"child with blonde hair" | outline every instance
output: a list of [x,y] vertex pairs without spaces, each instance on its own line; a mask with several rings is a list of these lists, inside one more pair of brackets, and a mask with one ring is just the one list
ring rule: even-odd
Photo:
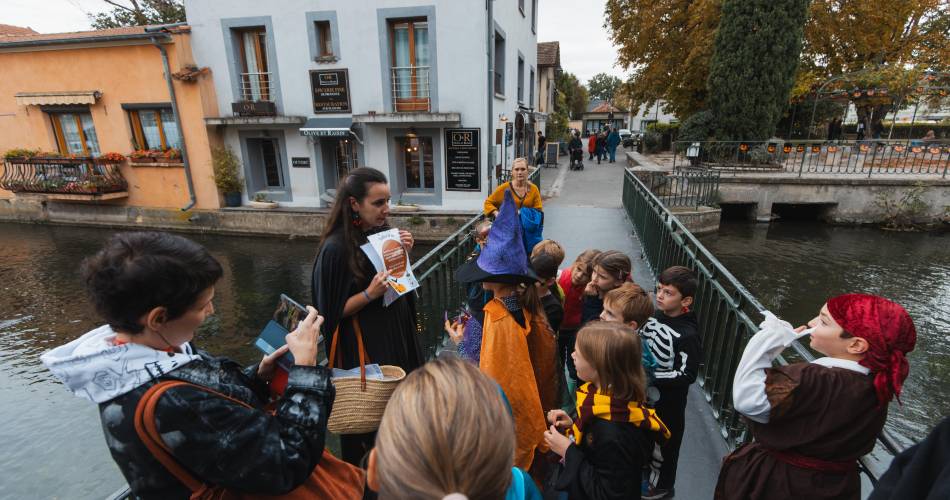
[[410,373],[394,392],[386,408],[368,464],[368,484],[381,498],[397,500],[440,500],[444,498],[479,500],[509,499],[518,500],[540,500],[540,494],[529,476],[520,469],[513,467],[515,440],[513,420],[500,388],[473,365],[454,356],[443,356]]
[[641,347],[635,331],[622,323],[594,322],[579,330],[573,356],[578,375],[585,383],[576,392],[576,412],[573,417],[561,410],[552,410],[546,415],[550,427],[545,433],[545,440],[552,451],[564,459],[555,489],[567,492],[570,499],[622,499],[639,498],[641,490],[641,473],[656,442],[668,439],[670,434],[665,425],[645,403],[645,373],[640,362]]
[[[657,366],[657,362],[650,349],[644,345],[644,340],[639,330],[650,318],[654,312],[653,300],[648,293],[635,283],[624,283],[619,287],[606,293],[603,302],[603,310],[600,317],[602,321],[623,323],[635,331],[641,343],[642,363],[648,377],[648,381],[652,382],[654,372]],[[657,392],[654,388],[649,392]],[[656,393],[654,399],[659,399]]]

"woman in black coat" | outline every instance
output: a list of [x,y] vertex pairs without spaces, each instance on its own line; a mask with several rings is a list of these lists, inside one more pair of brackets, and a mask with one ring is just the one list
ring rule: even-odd
[[[326,319],[323,329],[328,342],[332,342],[332,336],[338,328],[338,358],[333,366],[349,370],[359,365],[359,349],[353,319],[359,323],[368,363],[399,366],[408,373],[425,363],[416,324],[416,314],[413,294],[406,294],[384,308],[382,298],[388,286],[385,272],[377,272],[360,247],[368,242],[368,235],[388,229],[387,220],[389,213],[390,192],[386,177],[378,170],[364,167],[355,169],[342,181],[329,216],[313,270],[312,281],[313,303]],[[342,459],[356,465],[375,443],[374,433],[341,435]],[[407,231],[400,231],[400,238],[407,251],[413,247],[413,236]]]

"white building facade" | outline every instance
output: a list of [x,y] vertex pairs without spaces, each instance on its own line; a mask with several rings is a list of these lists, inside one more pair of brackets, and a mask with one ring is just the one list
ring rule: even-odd
[[[218,127],[225,142],[242,159],[246,201],[259,193],[288,207],[326,207],[340,179],[352,168],[369,165],[386,173],[394,200],[430,208],[458,210],[477,209],[492,188],[496,165],[509,166],[513,158],[530,150],[536,96],[537,60],[537,0],[495,0],[490,22],[485,2],[449,0],[354,0],[347,2],[326,0],[232,1],[185,0],[195,60],[213,72],[220,116],[205,118],[208,127]],[[493,47],[494,64],[490,74],[488,47]],[[490,128],[487,106],[490,98],[493,105]]]
[[646,131],[648,126],[653,123],[669,124],[678,122],[680,120],[674,115],[663,110],[666,105],[665,101],[660,100],[653,103],[642,105],[637,109],[631,109],[629,117],[629,129],[633,132],[642,132]]

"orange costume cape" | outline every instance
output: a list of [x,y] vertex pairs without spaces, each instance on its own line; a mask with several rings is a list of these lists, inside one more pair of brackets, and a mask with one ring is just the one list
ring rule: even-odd
[[[520,326],[498,298],[493,298],[484,308],[483,334],[480,355],[480,369],[500,385],[510,402],[515,423],[516,445],[514,465],[525,470],[529,469],[533,461],[535,449],[545,453],[548,449],[544,441],[543,435],[547,427],[540,394],[545,393],[545,399],[556,393],[554,385],[556,341],[548,328],[540,328],[544,323],[533,317],[528,311],[524,311],[527,329]],[[535,376],[551,376],[546,380],[537,380]]]

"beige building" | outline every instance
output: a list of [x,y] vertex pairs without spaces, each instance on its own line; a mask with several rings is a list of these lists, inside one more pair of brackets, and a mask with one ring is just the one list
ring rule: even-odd
[[538,81],[538,129],[546,133],[547,116],[554,112],[554,103],[556,92],[556,79],[562,70],[560,63],[559,41],[537,43]]

